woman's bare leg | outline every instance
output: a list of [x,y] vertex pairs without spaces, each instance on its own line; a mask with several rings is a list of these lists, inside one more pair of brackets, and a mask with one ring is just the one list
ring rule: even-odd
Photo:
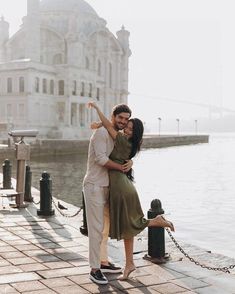
[[124,239],[125,254],[126,258],[126,262],[123,274],[120,280],[124,280],[128,279],[129,276],[131,272],[132,272],[136,269],[133,258],[133,251],[134,243],[134,239],[133,237],[129,239]]
[[147,226],[152,227],[167,227],[171,229],[171,231],[175,231],[173,223],[165,219],[162,215],[159,215],[152,219],[149,219],[149,225]]

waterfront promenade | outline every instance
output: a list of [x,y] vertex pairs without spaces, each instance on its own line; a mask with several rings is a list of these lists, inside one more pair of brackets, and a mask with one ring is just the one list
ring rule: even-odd
[[[88,149],[89,140],[72,140],[40,139],[33,139],[31,143],[31,157],[46,156],[52,155],[67,154],[86,154]],[[161,148],[175,146],[188,145],[204,143],[209,143],[209,135],[160,135],[144,135],[143,140],[142,148]],[[14,145],[12,142],[11,145],[8,149],[7,140],[3,140],[4,144],[0,144],[0,158],[7,158],[11,159],[15,157]],[[31,140],[26,140],[27,142]]]
[[[46,218],[38,217],[36,211],[39,205],[32,203],[25,209],[16,209],[10,207],[7,199],[1,197],[0,202],[0,293],[33,293],[37,294],[56,293],[158,293],[166,294],[175,293],[196,293],[217,294],[235,293],[235,274],[227,274],[203,269],[186,260],[170,241],[167,242],[167,249],[171,256],[171,261],[161,266],[152,263],[143,259],[144,252],[135,255],[135,261],[138,268],[129,281],[119,281],[117,275],[107,275],[110,282],[107,286],[99,286],[91,282],[88,278],[89,269],[88,262],[88,239],[82,235],[79,230],[81,223],[82,213],[73,218],[62,217],[57,210],[55,216]],[[201,249],[189,245],[187,249],[194,258],[198,259],[202,262],[216,266],[234,263],[234,260],[218,255],[211,254]],[[79,209],[67,203],[62,203],[69,209],[65,213],[72,215]],[[36,189],[32,189],[35,202],[39,201],[39,193]],[[114,254],[114,261],[118,262],[118,255]]]

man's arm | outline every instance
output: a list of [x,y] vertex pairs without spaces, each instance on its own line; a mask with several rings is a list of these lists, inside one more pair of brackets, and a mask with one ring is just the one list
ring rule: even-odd
[[109,169],[120,170],[118,171],[123,171],[123,169],[122,165],[111,161],[107,155],[107,148],[106,139],[107,141],[106,135],[104,131],[100,129],[97,129],[92,139],[95,153],[95,159],[96,163]]

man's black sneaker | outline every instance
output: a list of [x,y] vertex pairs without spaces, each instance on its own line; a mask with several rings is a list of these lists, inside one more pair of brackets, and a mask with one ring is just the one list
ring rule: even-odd
[[104,285],[108,284],[108,280],[107,279],[103,274],[100,269],[96,270],[95,272],[91,271],[89,275],[89,278],[94,282],[98,284]]
[[104,273],[121,273],[122,271],[121,267],[118,267],[113,264],[109,262],[109,263],[110,264],[106,265],[101,264],[101,268],[100,268],[103,274]]

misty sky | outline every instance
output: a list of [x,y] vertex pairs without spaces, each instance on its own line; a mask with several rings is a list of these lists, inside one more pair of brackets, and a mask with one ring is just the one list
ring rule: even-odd
[[[117,0],[86,0],[95,9],[99,16],[107,20],[107,26],[114,34],[124,25],[126,29],[130,31],[130,46],[133,54],[130,59],[129,88],[130,93],[129,102],[136,115],[147,122],[155,121],[156,117],[169,118],[196,118],[208,115],[208,109],[174,102],[176,100],[224,106],[235,110],[235,88],[234,84],[235,78],[235,21],[234,14],[235,4],[234,0]],[[26,0],[0,0],[0,12],[10,23],[10,30],[11,34],[17,30],[21,22],[21,18],[26,14]]]

